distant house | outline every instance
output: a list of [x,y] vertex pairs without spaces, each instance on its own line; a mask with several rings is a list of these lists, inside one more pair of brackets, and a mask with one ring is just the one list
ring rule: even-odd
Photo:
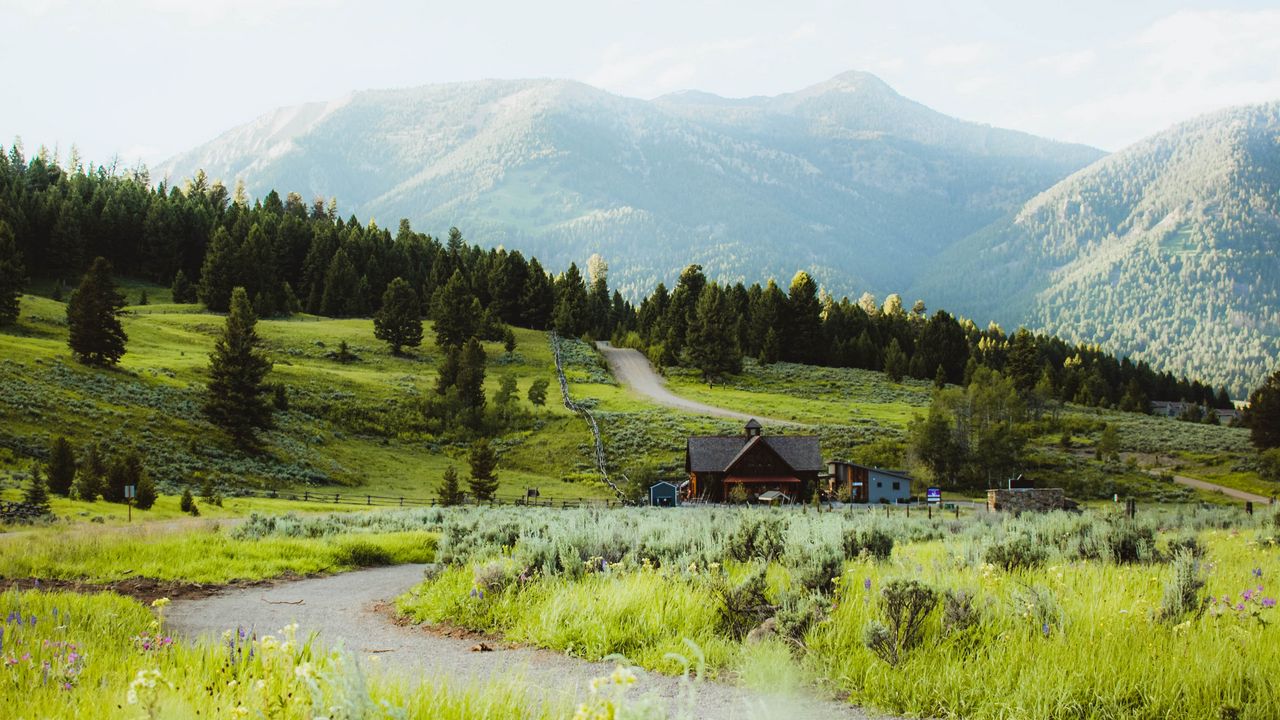
[[649,492],[649,499],[650,505],[658,507],[674,507],[679,505],[679,498],[680,488],[674,483],[666,481],[659,481],[650,487]]
[[817,486],[819,474],[823,468],[818,436],[765,436],[761,425],[753,419],[746,424],[744,435],[690,437],[687,442],[685,466],[690,478],[688,496],[713,502],[723,502],[735,486],[743,487],[749,499],[757,499],[766,492],[776,491],[793,500],[806,498]]
[[827,466],[831,480],[831,491],[837,495],[843,490],[848,492],[853,503],[871,504],[908,502],[912,496],[912,478],[902,471],[881,469],[845,461],[833,461]]
[[[1179,418],[1195,404],[1181,401],[1152,401],[1150,404],[1151,414],[1157,416]],[[1240,410],[1234,408],[1228,409],[1202,408],[1205,413],[1212,412],[1217,415],[1220,423],[1228,424],[1241,418],[1242,414]]]

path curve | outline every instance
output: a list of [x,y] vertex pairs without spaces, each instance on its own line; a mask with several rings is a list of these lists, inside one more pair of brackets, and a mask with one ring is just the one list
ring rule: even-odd
[[609,342],[601,341],[597,343],[598,350],[604,355],[614,376],[627,387],[661,405],[697,414],[742,420],[754,419],[775,424],[797,426],[803,423],[740,412],[694,401],[676,395],[668,389],[665,381],[653,368],[646,356],[636,349],[613,347]]
[[[316,631],[322,643],[340,644],[366,664],[375,655],[384,670],[412,680],[447,678],[465,683],[482,683],[489,679],[517,679],[526,683],[535,699],[585,698],[590,679],[611,673],[612,664],[592,663],[550,651],[509,647],[495,642],[493,652],[471,652],[475,640],[443,637],[418,627],[395,625],[387,605],[422,579],[426,565],[401,565],[284,583],[267,588],[237,588],[202,599],[172,601],[166,612],[166,626],[179,636],[220,638],[225,629],[251,628],[260,635],[272,634],[292,622],[298,622],[300,635]],[[845,703],[808,697],[772,696],[721,683],[704,682],[699,684],[694,715],[701,720],[738,720],[786,717],[790,720],[862,719],[874,717]],[[681,687],[677,679],[656,674],[644,674],[639,689],[658,694],[673,715]]]
[[1272,502],[1270,498],[1234,488],[1224,486],[1193,478],[1173,474],[1172,478],[1175,483],[1193,488],[1211,492],[1219,492],[1231,498],[1260,505],[1268,505]]

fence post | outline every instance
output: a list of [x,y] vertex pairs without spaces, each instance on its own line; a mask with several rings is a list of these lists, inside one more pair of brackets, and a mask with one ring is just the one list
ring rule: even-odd
[[404,505],[404,498],[402,495],[400,498],[400,507],[403,507]]
[[932,520],[932,506],[927,506],[927,511],[928,519]]
[[340,498],[339,494],[335,493],[334,498],[334,503],[337,504],[340,502],[339,498]]
[[305,491],[304,494],[304,501],[309,501],[309,491]]

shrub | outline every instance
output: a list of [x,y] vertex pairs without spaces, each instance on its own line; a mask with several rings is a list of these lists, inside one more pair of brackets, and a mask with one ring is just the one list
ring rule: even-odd
[[714,587],[714,592],[718,602],[718,614],[720,625],[724,632],[736,640],[740,640],[772,614],[773,609],[765,597],[767,565],[760,563],[753,568],[743,580],[732,586],[723,576],[717,580]]
[[1028,569],[1037,567],[1045,562],[1048,553],[1044,546],[1028,533],[1015,533],[996,541],[985,550],[985,561],[1009,571],[1017,569]]
[[355,540],[342,543],[339,547],[335,557],[339,564],[350,567],[371,567],[391,565],[394,561],[390,552],[386,549],[368,541]]
[[843,538],[843,544],[846,557],[851,558],[857,557],[863,553],[877,560],[887,560],[891,555],[895,541],[893,535],[878,526],[865,526],[857,528],[850,528],[845,531]]
[[1122,520],[1112,524],[1104,535],[1111,559],[1115,562],[1121,564],[1149,562],[1159,558],[1155,545],[1155,531],[1152,526],[1134,521]]
[[157,489],[154,482],[149,473],[143,472],[137,483],[135,491],[135,506],[142,510],[147,510],[153,507],[158,497]]
[[494,561],[474,568],[473,582],[476,589],[482,591],[486,594],[495,594],[500,593],[513,583],[516,577],[514,569],[509,563]]
[[775,615],[777,632],[785,638],[797,643],[801,643],[809,629],[826,618],[829,604],[821,595],[814,593],[786,593],[779,600]]
[[798,585],[806,590],[825,595],[833,591],[837,578],[843,574],[843,558],[837,548],[827,545],[818,545],[798,556],[791,570],[792,578]]
[[1166,622],[1177,622],[1189,613],[1193,613],[1197,616],[1204,611],[1208,599],[1199,597],[1206,583],[1201,571],[1201,566],[1197,555],[1187,549],[1180,549],[1175,552],[1171,565],[1171,576],[1165,585],[1160,608],[1157,618]]
[[942,630],[944,635],[953,636],[964,633],[980,624],[981,618],[980,611],[974,605],[974,594],[964,590],[949,590],[944,593],[942,615]]
[[920,642],[925,620],[937,605],[937,593],[930,587],[916,580],[897,579],[889,581],[881,592],[879,607],[881,618],[868,623],[864,629],[864,645],[889,665],[895,667],[905,658],[906,654]]
[[180,510],[185,513],[191,513],[195,506],[194,498],[189,488],[185,488],[180,499]]
[[726,540],[725,552],[730,557],[741,562],[756,560],[770,561],[779,557],[785,548],[785,520],[782,516],[761,514],[760,516],[746,516]]

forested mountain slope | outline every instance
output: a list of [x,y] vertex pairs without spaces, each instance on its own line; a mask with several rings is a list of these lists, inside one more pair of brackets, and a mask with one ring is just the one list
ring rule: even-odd
[[356,93],[342,100],[279,110],[164,164],[157,173],[178,181],[201,169],[229,184],[242,177],[254,195],[279,187],[339,199],[342,211],[387,224],[407,216],[415,226],[439,233],[456,224],[484,244],[517,246],[559,267],[599,251],[610,261],[615,286],[635,298],[692,262],[701,263],[712,277],[734,280],[773,275],[785,280],[799,267],[812,268],[817,279],[836,294],[902,289],[929,257],[1014,209],[1023,201],[1103,154],[1099,151],[952,119],[907,99],[870,74],[848,73],[793,94],[736,100],[691,91],[648,101],[619,97],[580,83],[554,80],[486,81]]
[[947,251],[914,290],[950,308],[981,318],[993,317],[1008,323],[1025,322],[1067,339],[1098,342],[1110,350],[1151,361],[1156,366],[1226,385],[1240,398],[1280,361],[1280,118],[1280,102],[1219,112],[1177,126],[1097,162],[1034,198],[1009,219],[993,224]]

